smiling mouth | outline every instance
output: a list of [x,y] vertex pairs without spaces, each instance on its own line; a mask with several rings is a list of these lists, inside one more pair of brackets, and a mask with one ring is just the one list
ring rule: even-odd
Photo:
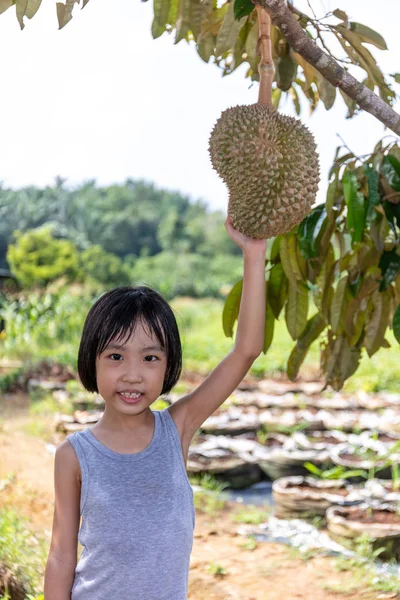
[[139,402],[143,396],[142,392],[141,394],[135,393],[130,393],[118,392],[118,394],[122,399],[125,402],[129,404],[133,404]]

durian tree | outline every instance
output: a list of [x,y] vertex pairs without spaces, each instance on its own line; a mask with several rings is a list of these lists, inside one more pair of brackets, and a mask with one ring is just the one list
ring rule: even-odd
[[[361,109],[367,110],[395,132],[400,134],[400,117],[391,107],[397,97],[365,43],[385,50],[386,44],[381,35],[364,25],[349,21],[347,14],[339,8],[332,13],[341,23],[332,25],[308,16],[280,0],[237,0],[219,5],[214,1],[188,0],[179,3],[154,1],[153,37],[175,30],[175,41],[194,39],[199,56],[208,62],[211,57],[227,76],[245,61],[248,65],[246,76],[260,83],[258,105],[228,109],[217,122],[210,139],[211,162],[229,187],[228,212],[237,228],[254,237],[275,235],[269,247],[266,263],[266,320],[264,354],[268,351],[273,339],[275,321],[283,314],[290,335],[295,343],[288,360],[287,371],[290,379],[295,380],[311,344],[320,339],[321,351],[321,369],[327,385],[339,391],[348,377],[355,373],[363,352],[370,356],[390,343],[384,338],[389,326],[393,327],[395,338],[400,342],[400,149],[396,141],[378,144],[371,155],[359,157],[338,147],[331,171],[326,203],[310,209],[318,180],[318,163],[313,142],[301,124],[272,110],[278,108],[282,94],[289,94],[300,115],[299,92],[309,100],[311,113],[321,99],[328,111],[333,106],[338,88],[347,105],[349,118]],[[233,328],[239,314],[242,281],[238,281],[227,297],[223,312],[224,334],[233,337]],[[339,59],[328,49],[325,33],[334,35],[347,55],[347,59]],[[366,78],[360,83],[347,72],[346,64],[355,64],[365,70]],[[400,73],[390,75],[396,84],[400,82]]]
[[[312,198],[318,176],[315,149],[310,135],[302,124],[276,112],[284,95],[292,98],[297,114],[301,113],[301,96],[307,99],[311,113],[321,100],[328,111],[340,93],[347,106],[349,119],[362,109],[369,112],[395,133],[400,134],[400,117],[392,107],[397,98],[393,85],[400,82],[400,73],[383,74],[368,46],[386,50],[385,38],[368,26],[350,20],[346,12],[338,8],[321,19],[298,10],[295,1],[273,0],[153,0],[154,15],[152,33],[154,39],[165,33],[173,35],[176,43],[186,40],[204,61],[214,63],[226,77],[242,64],[247,64],[246,76],[260,85],[259,102],[251,107],[242,107],[241,117],[231,118],[233,112],[225,111],[215,127],[210,140],[211,161],[229,187],[231,216],[237,217],[236,226],[255,235],[270,237],[266,260],[266,323],[264,352],[268,351],[273,340],[275,320],[283,317],[294,343],[287,365],[288,377],[295,379],[312,343],[319,340],[321,347],[321,369],[327,385],[339,391],[347,378],[356,372],[362,354],[366,352],[370,357],[380,349],[389,347],[386,335],[389,327],[400,344],[400,149],[397,139],[384,138],[369,155],[357,156],[344,146],[338,147],[330,173],[326,202],[312,208]],[[238,281],[227,297],[223,312],[223,327],[226,335],[231,337],[239,313],[242,282]],[[0,0],[0,13],[14,5],[22,29],[25,16],[31,18],[40,6],[42,0]],[[56,3],[60,29],[71,20],[73,7],[79,0]],[[246,136],[253,148],[253,166],[248,180],[245,143]],[[233,131],[242,146],[241,153],[229,146],[229,136]],[[348,72],[351,66],[358,66],[365,75],[358,81]],[[292,144],[297,150],[290,163],[291,169],[285,169],[283,159],[289,159]],[[337,41],[345,55],[341,58],[331,44],[331,38]],[[244,211],[240,207],[240,196],[254,204]],[[302,183],[301,187],[291,179],[293,169]],[[286,220],[295,203],[297,213]],[[288,142],[283,153],[280,135]],[[233,157],[236,161],[234,169],[230,163]],[[306,190],[302,197],[298,186]],[[308,164],[303,158],[312,157]]]

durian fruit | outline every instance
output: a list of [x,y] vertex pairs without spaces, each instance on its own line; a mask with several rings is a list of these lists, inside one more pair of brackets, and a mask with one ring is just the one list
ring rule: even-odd
[[258,239],[269,238],[289,231],[309,213],[314,202],[318,188],[319,176],[319,160],[313,135],[298,119],[281,114],[273,106],[258,103],[253,105],[236,106],[225,110],[215,125],[210,137],[209,150],[213,167],[227,185],[229,192],[228,215],[234,227],[245,235]]

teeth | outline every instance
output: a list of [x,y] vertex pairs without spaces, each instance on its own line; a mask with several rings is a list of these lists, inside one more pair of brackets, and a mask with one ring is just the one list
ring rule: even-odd
[[121,396],[122,395],[128,398],[139,398],[141,395],[141,393],[133,393],[121,392]]

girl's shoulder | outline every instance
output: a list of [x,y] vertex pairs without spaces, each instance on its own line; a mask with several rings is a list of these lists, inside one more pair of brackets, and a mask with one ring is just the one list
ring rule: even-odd
[[55,466],[65,470],[66,474],[68,472],[73,475],[77,475],[80,480],[81,471],[79,461],[75,450],[70,440],[68,438],[61,442],[58,446],[55,453]]

